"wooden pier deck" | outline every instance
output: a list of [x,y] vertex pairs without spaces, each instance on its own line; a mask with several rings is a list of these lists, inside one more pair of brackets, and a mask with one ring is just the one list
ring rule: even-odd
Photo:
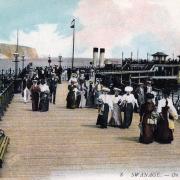
[[10,138],[10,143],[8,147],[8,151],[5,156],[5,161],[1,170],[0,168],[0,178],[3,179],[59,179],[67,178],[73,174],[106,173],[114,173],[119,174],[123,171],[132,172],[136,170],[160,171],[164,173],[169,172],[180,172],[180,123],[176,121],[175,140],[172,144],[164,145],[156,143],[145,145],[138,143],[139,132],[138,125],[139,118],[137,114],[134,115],[132,126],[128,129],[123,130],[116,128],[100,129],[95,126],[97,115],[97,109],[80,109],[70,110],[65,108],[66,101],[65,100],[67,92],[67,84],[58,85],[57,94],[57,101],[56,105],[51,104],[49,112],[31,112],[31,103],[24,104],[20,95],[15,96],[0,124],[0,126]]

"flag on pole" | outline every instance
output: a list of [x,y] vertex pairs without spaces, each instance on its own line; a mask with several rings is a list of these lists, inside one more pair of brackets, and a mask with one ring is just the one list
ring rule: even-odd
[[71,27],[70,25],[71,28],[75,28],[75,19],[73,19],[71,23]]

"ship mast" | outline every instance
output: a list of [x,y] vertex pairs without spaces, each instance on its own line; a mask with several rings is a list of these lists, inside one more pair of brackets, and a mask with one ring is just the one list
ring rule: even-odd
[[17,28],[17,40],[15,53],[13,54],[15,59],[14,61],[15,63],[15,79],[18,75],[18,64],[19,60],[18,62],[19,52],[18,54],[19,48],[19,31]]

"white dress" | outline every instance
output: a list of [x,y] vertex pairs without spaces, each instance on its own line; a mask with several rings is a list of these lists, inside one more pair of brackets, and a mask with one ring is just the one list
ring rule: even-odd
[[110,120],[109,124],[112,126],[119,126],[119,128],[122,124],[122,120],[120,106],[117,104],[122,101],[122,96],[120,96],[120,95],[116,97],[117,96],[113,95],[112,98],[113,107],[111,120]]
[[80,102],[79,107],[84,108],[86,105],[86,101],[85,94],[87,89],[83,83],[82,88],[81,87],[79,84],[79,90],[81,97],[81,98]]

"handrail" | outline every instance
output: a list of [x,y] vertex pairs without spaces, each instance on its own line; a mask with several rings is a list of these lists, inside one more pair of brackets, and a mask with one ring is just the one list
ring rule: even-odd
[[1,119],[1,118],[4,114],[4,110],[5,112],[14,95],[14,81],[13,81],[8,85],[7,89],[6,87],[2,93],[0,93],[0,121]]
[[11,82],[8,86],[9,87],[7,87],[3,90],[4,91],[0,93],[0,97],[1,96],[8,90],[10,86],[13,86],[11,85],[15,82]]

